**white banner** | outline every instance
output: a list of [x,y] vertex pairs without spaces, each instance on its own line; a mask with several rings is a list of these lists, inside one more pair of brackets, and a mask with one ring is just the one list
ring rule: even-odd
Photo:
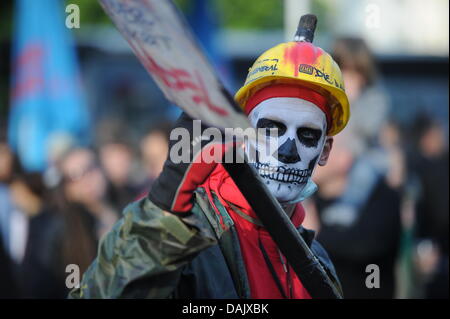
[[246,116],[234,105],[234,101],[230,99],[214,70],[201,51],[188,26],[171,0],[99,0],[105,10],[122,34],[132,47],[133,51],[164,93],[167,99],[184,109],[191,117],[205,121],[210,125],[222,128],[231,127],[240,127],[244,129],[250,126]]

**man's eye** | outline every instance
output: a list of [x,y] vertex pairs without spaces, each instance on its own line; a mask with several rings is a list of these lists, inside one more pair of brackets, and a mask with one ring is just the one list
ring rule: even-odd
[[265,127],[265,128],[270,129],[274,128],[278,128],[278,127],[274,122],[270,122],[266,124]]
[[286,130],[286,126],[284,124],[271,120],[263,118],[259,120],[258,119],[257,128],[260,129],[264,129],[265,131],[265,135],[268,136],[274,136],[272,137],[280,136],[284,134]]
[[313,139],[317,137],[310,131],[306,130],[300,133],[300,135],[304,138],[309,139]]
[[297,132],[298,137],[300,141],[304,144],[309,147],[316,147],[321,136],[321,131],[316,129],[304,128],[300,128]]

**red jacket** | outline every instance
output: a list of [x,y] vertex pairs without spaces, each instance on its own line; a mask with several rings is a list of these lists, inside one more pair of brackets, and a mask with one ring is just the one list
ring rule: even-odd
[[[280,298],[309,299],[310,296],[291,267],[285,263],[285,258],[281,254],[266,229],[259,225],[259,221],[256,215],[231,178],[225,170],[222,165],[218,165],[206,182],[202,186],[211,197],[211,190],[215,193],[232,218],[235,224],[241,250],[248,278],[252,298],[260,298],[275,299]],[[301,204],[297,204],[291,219],[295,227],[298,228],[304,220],[305,213]],[[272,266],[275,274],[271,274],[270,263]],[[264,251],[268,257],[269,261],[268,263],[264,256]],[[230,208],[233,204],[234,209]]]

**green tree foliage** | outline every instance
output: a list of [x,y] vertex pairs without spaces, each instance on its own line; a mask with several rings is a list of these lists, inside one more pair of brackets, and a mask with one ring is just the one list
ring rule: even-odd
[[84,24],[111,24],[109,17],[106,14],[97,0],[66,0],[66,5],[71,4],[75,4],[79,6],[80,10],[80,22],[81,26]]
[[283,27],[283,0],[259,0],[255,1],[243,0],[216,0],[218,10],[224,27],[232,29],[279,29]]
[[[238,29],[278,29],[283,27],[283,0],[208,0],[214,2],[218,17],[221,23],[225,28]],[[92,0],[66,0],[66,3],[77,4],[80,9],[81,26],[85,23],[90,24],[110,24],[109,19],[103,11],[98,1]],[[185,12],[189,12],[195,0],[175,0],[175,2],[180,9]]]

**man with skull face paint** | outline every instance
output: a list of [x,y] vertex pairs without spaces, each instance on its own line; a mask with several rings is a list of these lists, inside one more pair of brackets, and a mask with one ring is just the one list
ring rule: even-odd
[[266,183],[271,192],[282,205],[291,204],[301,201],[311,194],[316,189],[310,179],[314,168],[318,162],[321,166],[325,164],[332,144],[332,139],[326,137],[326,133],[330,120],[330,115],[326,108],[326,100],[316,92],[295,85],[277,84],[263,89],[259,91],[248,100],[246,110],[249,114],[249,118],[253,126],[259,128],[276,128],[279,147],[276,153],[265,156],[264,152],[259,152],[257,144],[255,154],[254,165]]
[[[147,197],[128,206],[123,217],[101,243],[98,257],[84,275],[81,287],[72,291],[70,298],[114,298],[118,297],[167,298],[310,298],[309,294],[229,175],[221,164],[198,162],[176,164],[169,158]],[[255,157],[250,159],[271,192],[284,208],[292,222],[334,282],[339,284],[334,268],[325,251],[314,239],[314,233],[301,227],[305,213],[300,202],[312,194],[317,188],[310,178],[316,164],[325,165],[332,146],[332,137],[345,127],[349,116],[348,105],[339,68],[326,52],[308,42],[287,42],[272,48],[259,57],[250,70],[245,85],[236,93],[236,99],[255,127],[268,129],[277,127],[279,147],[276,153],[268,155],[258,151],[258,144],[246,146],[256,148]],[[192,131],[192,120],[184,113],[175,125]],[[201,151],[196,157],[213,149],[224,149],[226,145],[203,142]],[[177,142],[171,141],[171,147]]]

